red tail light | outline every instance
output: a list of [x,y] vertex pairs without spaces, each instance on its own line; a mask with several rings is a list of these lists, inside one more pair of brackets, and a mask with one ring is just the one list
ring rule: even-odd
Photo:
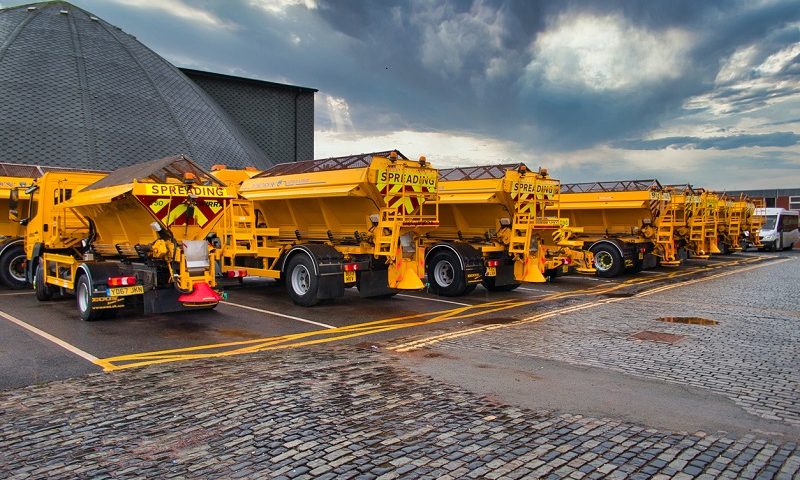
[[640,253],[646,253],[646,249],[645,247],[641,247],[640,249]]
[[130,286],[136,284],[136,276],[122,276],[120,277],[109,277],[107,280],[107,285],[111,287]]
[[563,263],[564,265],[568,265],[571,264],[572,260],[572,259],[568,257],[563,259]]
[[226,272],[227,279],[228,278],[242,278],[248,276],[247,270],[241,269],[237,270],[231,270]]
[[345,264],[343,265],[344,271],[348,272],[353,271],[357,271],[358,269],[358,264],[354,263],[348,263],[350,264]]
[[488,260],[487,262],[487,266],[490,267],[497,267],[500,265],[500,261],[498,260]]

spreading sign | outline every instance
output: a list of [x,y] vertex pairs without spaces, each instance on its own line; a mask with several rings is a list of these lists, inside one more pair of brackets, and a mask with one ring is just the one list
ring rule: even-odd
[[[231,197],[225,187],[217,186],[188,185],[176,184],[147,184],[139,186],[134,191],[134,195],[145,207],[149,208],[154,216],[162,223],[168,227],[189,225],[203,227],[213,220],[222,212],[225,199]],[[194,206],[191,218],[187,218],[192,204]]]
[[396,208],[402,214],[409,215],[414,214],[425,201],[425,195],[436,192],[438,176],[438,171],[430,169],[422,169],[409,171],[390,169],[377,170],[377,179],[376,186],[383,196],[386,206],[390,208]]

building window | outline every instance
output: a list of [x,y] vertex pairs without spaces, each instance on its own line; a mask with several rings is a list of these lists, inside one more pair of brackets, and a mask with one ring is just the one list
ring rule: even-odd
[[776,199],[774,197],[772,198],[767,197],[766,199],[765,197],[765,207],[768,208],[774,208],[775,206]]
[[789,199],[789,209],[792,210],[800,210],[800,196],[790,196]]

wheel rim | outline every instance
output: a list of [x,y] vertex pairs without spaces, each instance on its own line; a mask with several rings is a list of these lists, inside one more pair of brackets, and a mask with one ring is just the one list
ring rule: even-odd
[[80,283],[78,289],[78,293],[77,297],[79,310],[82,313],[87,311],[89,307],[89,302],[90,302],[88,289],[85,283]]
[[292,272],[291,278],[292,288],[298,295],[303,296],[310,290],[311,276],[309,270],[303,265],[297,265]]
[[610,253],[605,251],[602,251],[595,254],[595,265],[596,269],[604,272],[609,270],[613,265],[613,257]]
[[25,282],[26,280],[25,269],[27,260],[25,255],[19,255],[11,260],[8,268],[8,272],[11,277],[16,280],[20,282]]
[[443,287],[447,287],[453,284],[454,278],[454,269],[452,264],[448,261],[444,260],[437,263],[434,269],[434,277],[438,285]]

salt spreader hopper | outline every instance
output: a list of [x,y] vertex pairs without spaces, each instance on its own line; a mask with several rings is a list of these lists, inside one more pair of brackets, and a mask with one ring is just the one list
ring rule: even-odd
[[566,220],[559,217],[560,182],[548,176],[546,170],[530,171],[524,164],[506,164],[444,169],[439,171],[439,227],[425,236],[427,248],[426,259],[428,281],[432,292],[447,296],[456,296],[470,292],[481,282],[489,291],[510,291],[524,282],[543,282],[557,274],[577,270],[583,273],[595,273],[591,263],[591,254],[582,251],[583,242],[569,239],[575,230],[566,226]]
[[37,299],[49,300],[57,289],[76,295],[78,309],[83,320],[93,320],[105,312],[112,313],[126,307],[140,307],[146,313],[155,313],[214,308],[222,297],[214,288],[216,284],[214,257],[206,238],[233,196],[225,186],[185,156],[175,156],[118,169],[78,190],[74,187],[87,181],[63,173],[53,178],[43,177],[35,194],[50,213],[51,218],[36,215],[29,223],[27,241],[31,246],[28,263]]
[[627,269],[634,272],[643,269],[647,254],[655,255],[662,265],[675,266],[681,263],[676,259],[673,232],[673,208],[670,194],[656,179],[562,184],[560,202],[561,215],[569,219],[570,226],[583,228],[583,233],[577,233],[575,239],[583,242],[585,248],[594,254],[594,266],[599,277],[612,277],[618,275]]
[[243,198],[230,206],[222,226],[216,231],[219,237],[221,269],[228,276],[252,275],[278,279],[285,283],[289,295],[298,305],[311,306],[323,300],[342,296],[346,287],[356,286],[363,297],[390,296],[402,290],[418,290],[424,288],[424,247],[421,242],[422,235],[438,226],[437,173],[422,156],[418,161],[409,160],[397,152],[389,151],[277,165],[241,183],[238,194]]

